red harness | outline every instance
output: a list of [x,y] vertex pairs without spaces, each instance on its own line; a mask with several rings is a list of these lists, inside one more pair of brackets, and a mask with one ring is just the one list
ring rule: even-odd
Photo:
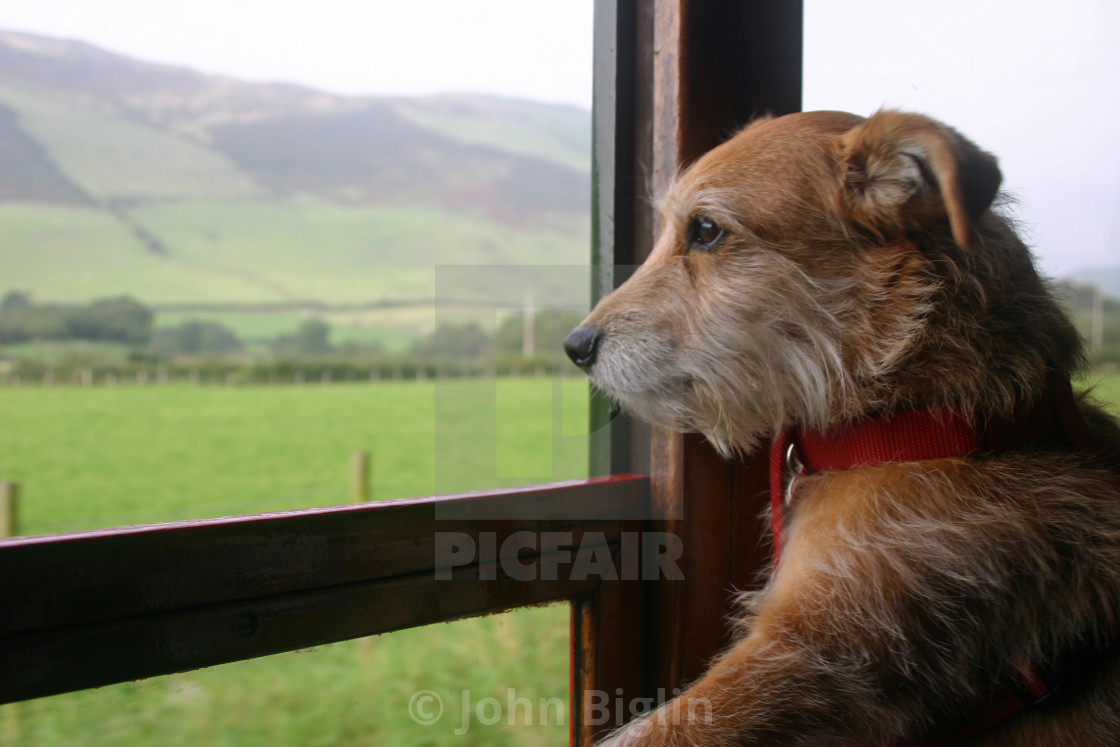
[[[785,509],[795,496],[797,477],[819,471],[843,470],[886,464],[997,453],[1045,440],[1071,445],[1103,466],[1106,461],[1079,409],[1067,379],[1053,380],[1047,397],[1035,402],[1024,402],[1010,418],[976,415],[959,407],[898,411],[849,423],[823,432],[801,428],[788,428],[772,443],[770,459],[772,548],[776,567],[784,545]],[[948,738],[922,742],[922,747],[950,745],[977,734],[1027,708],[1034,706],[1051,696],[1055,687],[1029,665],[1022,681],[1014,684],[990,713]]]

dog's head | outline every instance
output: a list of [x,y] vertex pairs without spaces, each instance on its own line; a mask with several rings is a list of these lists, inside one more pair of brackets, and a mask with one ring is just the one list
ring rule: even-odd
[[788,421],[817,426],[860,414],[880,402],[894,372],[922,345],[939,288],[984,244],[977,225],[994,200],[1001,178],[995,160],[947,126],[923,116],[884,110],[868,119],[837,112],[804,113],[757,121],[697,161],[677,181],[663,200],[661,236],[647,260],[626,283],[603,300],[564,343],[570,357],[588,373],[593,383],[633,414],[669,428],[705,433],[723,452],[750,449]]

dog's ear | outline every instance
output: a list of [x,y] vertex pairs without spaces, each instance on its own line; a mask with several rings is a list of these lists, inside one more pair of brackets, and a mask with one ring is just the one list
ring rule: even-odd
[[1002,180],[995,157],[983,151],[951,128],[925,116],[895,111],[880,111],[841,136],[840,145],[844,170],[842,187],[846,206],[855,219],[883,235],[928,228],[933,222],[947,220],[955,241],[966,250],[971,248],[974,222],[992,203]]

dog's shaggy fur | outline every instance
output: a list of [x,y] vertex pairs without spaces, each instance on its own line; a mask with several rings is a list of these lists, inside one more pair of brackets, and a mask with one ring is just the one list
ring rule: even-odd
[[[834,111],[799,114],[755,122],[686,170],[664,200],[661,237],[646,263],[569,337],[569,351],[594,382],[625,409],[663,427],[704,433],[722,453],[750,452],[789,424],[820,429],[899,409],[958,405],[978,413],[1011,416],[1017,402],[1047,397],[1048,382],[1073,375],[1081,364],[1081,342],[997,202],[1000,175],[995,159],[943,124],[920,115],[884,110],[867,119]],[[786,548],[765,589],[745,599],[741,639],[678,699],[611,737],[610,745],[892,745],[980,716],[1025,665],[1074,671],[1055,698],[974,737],[974,745],[1120,746],[1120,665],[1108,652],[1120,638],[1120,473],[1063,444],[1049,441],[997,454],[884,465],[805,476],[786,518]],[[1108,462],[1120,464],[1120,428],[1084,398],[1079,402]]]

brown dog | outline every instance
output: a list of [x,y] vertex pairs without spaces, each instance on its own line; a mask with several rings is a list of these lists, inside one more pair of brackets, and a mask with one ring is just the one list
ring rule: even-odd
[[[742,638],[679,698],[610,737],[610,745],[951,744],[1120,746],[1120,603],[1120,428],[1098,409],[1069,395],[1068,379],[1081,364],[1081,342],[1008,221],[993,205],[1001,178],[995,159],[943,124],[920,115],[885,110],[867,119],[834,111],[798,114],[756,122],[688,168],[664,199],[661,237],[646,263],[565,340],[568,353],[622,408],[663,427],[703,433],[724,454],[751,451],[771,437],[791,444],[791,460],[817,452],[808,466],[782,476],[788,499],[775,505],[783,550],[766,588],[746,598]],[[962,443],[930,451],[908,445],[907,419]]]

